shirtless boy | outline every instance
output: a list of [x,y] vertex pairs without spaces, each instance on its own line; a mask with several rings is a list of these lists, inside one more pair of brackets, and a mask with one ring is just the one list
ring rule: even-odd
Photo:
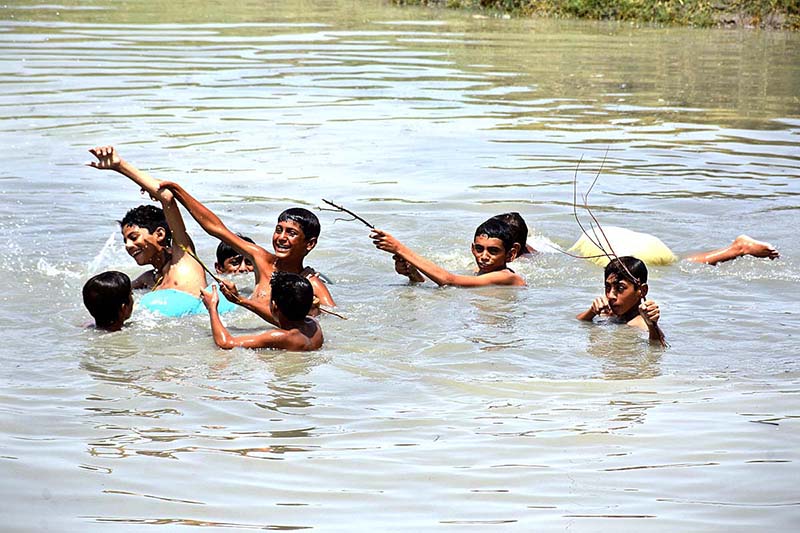
[[257,314],[273,324],[278,325],[277,320],[271,313],[270,281],[273,273],[277,271],[294,273],[307,277],[320,304],[330,306],[335,304],[325,284],[310,268],[304,267],[304,258],[316,246],[320,228],[319,221],[314,214],[304,208],[290,208],[281,213],[273,234],[272,241],[275,253],[271,253],[256,244],[247,241],[227,228],[213,212],[188,193],[178,184],[171,182],[162,182],[159,190],[172,192],[176,200],[183,204],[192,216],[207,233],[221,240],[242,253],[245,259],[252,261],[256,278],[254,290],[250,298],[240,296],[234,283],[224,280],[221,289],[226,298]]
[[523,278],[511,270],[506,264],[516,257],[519,247],[514,241],[511,229],[506,222],[492,218],[486,221],[477,228],[471,248],[477,267],[476,276],[453,274],[429,260],[417,254],[391,235],[379,229],[372,230],[370,237],[377,248],[393,254],[397,272],[407,276],[413,281],[424,281],[420,273],[440,285],[449,285],[463,287],[498,285],[525,286],[525,282]]
[[211,291],[201,291],[201,297],[209,312],[213,337],[216,344],[223,349],[231,349],[235,347],[252,348],[271,348],[295,351],[309,351],[319,349],[323,343],[322,329],[316,320],[307,316],[312,306],[314,292],[309,280],[294,273],[275,271],[270,278],[270,313],[279,328],[258,334],[233,337],[221,322],[217,308],[219,297],[215,285]]
[[594,299],[589,309],[577,315],[576,319],[592,322],[596,316],[607,317],[610,321],[629,325],[648,332],[650,342],[662,342],[657,325],[660,315],[659,306],[652,300],[644,300],[648,291],[647,279],[648,273],[644,262],[630,256],[623,256],[609,262],[605,269],[604,277],[605,281],[605,295]]
[[120,330],[127,319],[132,315],[133,301],[131,280],[126,274],[116,271],[106,271],[92,277],[83,285],[82,294],[84,305],[95,320],[95,327],[111,332]]
[[131,283],[134,289],[149,288],[155,291],[159,290],[172,289],[190,294],[196,297],[201,289],[206,287],[205,271],[192,257],[185,253],[182,246],[194,251],[194,246],[188,235],[182,218],[172,194],[168,191],[159,191],[157,179],[138,169],[120,157],[112,146],[94,147],[89,150],[99,161],[89,163],[92,167],[104,170],[113,170],[129,178],[154,198],[161,202],[163,210],[149,205],[140,206],[129,211],[120,223],[126,251],[140,265],[151,265],[153,269],[138,277]]

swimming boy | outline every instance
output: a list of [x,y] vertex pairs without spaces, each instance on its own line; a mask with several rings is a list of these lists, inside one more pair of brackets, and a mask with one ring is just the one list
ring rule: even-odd
[[130,278],[126,274],[116,271],[106,271],[92,277],[84,285],[82,291],[84,305],[95,320],[95,327],[108,331],[117,331],[121,329],[125,321],[131,316],[133,307],[132,287]]
[[92,167],[104,170],[113,170],[129,178],[161,203],[163,210],[149,205],[140,206],[129,211],[120,222],[123,237],[127,253],[140,265],[151,265],[153,269],[138,277],[132,284],[133,288],[150,288],[155,291],[171,289],[196,296],[206,285],[205,273],[200,264],[184,251],[183,246],[194,251],[194,246],[186,231],[184,223],[172,194],[168,191],[159,191],[157,179],[138,169],[120,157],[112,146],[94,147],[89,150],[99,161],[89,163]]
[[320,230],[319,220],[312,212],[302,208],[290,208],[280,214],[272,238],[274,254],[255,244],[247,241],[227,228],[213,212],[189,194],[178,184],[171,182],[162,182],[160,186],[161,190],[171,191],[176,199],[185,206],[192,216],[206,232],[230,245],[253,263],[256,278],[254,290],[250,298],[240,296],[234,283],[224,280],[221,289],[227,299],[242,306],[274,324],[279,325],[271,313],[270,282],[273,272],[279,271],[299,274],[307,278],[313,287],[314,293],[321,305],[334,306],[335,304],[325,284],[313,270],[304,266],[304,258],[316,246]]
[[272,274],[270,281],[270,299],[271,315],[280,329],[276,329],[255,335],[233,337],[221,322],[217,308],[219,297],[215,285],[211,291],[201,291],[201,297],[209,312],[213,337],[216,344],[223,349],[231,349],[235,347],[254,348],[272,348],[296,351],[308,351],[320,349],[324,341],[322,329],[316,320],[307,316],[312,306],[314,291],[308,279],[294,273],[277,271]]
[[421,281],[403,273],[406,266],[410,266],[439,285],[449,285],[463,287],[469,287],[493,285],[503,285],[524,286],[526,281],[507,266],[516,256],[520,246],[514,241],[510,226],[504,221],[492,218],[481,224],[476,230],[471,248],[478,270],[475,276],[453,274],[411,250],[391,235],[379,229],[372,230],[370,237],[377,248],[394,254],[397,272],[408,276],[413,281]]
[[646,265],[636,257],[624,256],[612,260],[606,265],[604,274],[605,284],[605,295],[594,299],[589,309],[577,315],[577,319],[591,322],[597,316],[609,317],[611,321],[626,324],[648,332],[650,342],[663,342],[657,323],[660,317],[660,311],[658,306],[653,300],[644,300],[648,291],[647,279],[648,275]]
[[[240,274],[254,272],[253,262],[249,259],[244,257],[241,253],[225,242],[221,241],[216,250],[216,256],[215,269],[218,274]],[[255,243],[252,239],[237,233],[237,236],[250,243]]]

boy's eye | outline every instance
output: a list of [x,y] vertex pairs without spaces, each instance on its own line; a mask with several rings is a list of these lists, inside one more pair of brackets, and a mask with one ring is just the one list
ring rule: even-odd
[[480,253],[484,251],[484,247],[480,245],[474,245],[474,248],[476,252]]
[[497,255],[500,253],[500,249],[496,247],[489,247],[488,250],[489,253],[493,255]]

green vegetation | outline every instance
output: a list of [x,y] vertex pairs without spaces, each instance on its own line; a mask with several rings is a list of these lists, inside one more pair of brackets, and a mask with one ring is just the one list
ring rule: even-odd
[[704,27],[725,26],[756,27],[782,29],[800,29],[800,0],[391,0],[397,5],[418,5],[477,10],[494,14],[509,14],[515,16],[542,16],[572,18],[609,19],[665,24],[678,24]]

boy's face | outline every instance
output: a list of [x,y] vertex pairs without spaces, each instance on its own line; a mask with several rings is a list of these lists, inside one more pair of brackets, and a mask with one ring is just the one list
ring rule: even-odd
[[121,229],[126,250],[129,255],[140,265],[152,264],[154,260],[165,248],[164,244],[165,234],[163,228],[156,228],[155,232],[151,233],[148,229],[140,227],[136,225],[127,225]]
[[511,254],[507,252],[501,239],[497,238],[491,238],[484,235],[479,235],[475,239],[472,245],[471,249],[479,270],[479,274],[497,271],[505,268]]
[[304,233],[299,224],[291,220],[277,222],[273,235],[272,242],[276,257],[284,259],[291,258],[301,259],[313,249],[316,244],[316,238],[306,240]]
[[624,278],[618,278],[616,274],[611,274],[605,281],[605,294],[612,312],[618,316],[623,316],[633,308],[638,306],[642,297],[644,296],[643,291],[635,286],[632,282]]
[[215,263],[215,267],[218,274],[234,274],[249,273],[254,271],[254,267],[251,260],[241,255],[237,255],[228,258],[223,261],[222,265]]

